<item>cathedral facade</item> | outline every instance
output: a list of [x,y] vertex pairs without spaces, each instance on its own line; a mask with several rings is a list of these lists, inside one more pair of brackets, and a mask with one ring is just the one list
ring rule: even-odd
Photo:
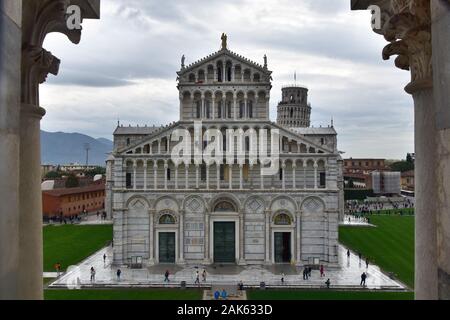
[[[310,128],[311,105],[307,102],[307,89],[299,86],[283,87],[283,96],[278,108],[278,123],[270,122],[269,107],[272,80],[265,56],[263,64],[256,63],[227,49],[227,36],[223,34],[221,50],[187,66],[183,56],[178,74],[179,106],[179,121],[163,127],[117,127],[114,133],[114,149],[107,162],[107,210],[114,220],[114,265],[131,265],[137,262],[145,265],[162,264],[255,264],[338,265],[338,225],[343,206],[342,160],[337,148],[337,134],[333,126]],[[217,147],[212,153],[215,157],[207,159],[197,156],[194,149],[206,150],[214,142]],[[266,144],[272,161],[249,157],[252,151],[260,152]],[[225,156],[227,148],[243,151],[237,156]],[[181,138],[190,150],[179,152]],[[229,134],[229,132],[243,132],[242,136]],[[266,134],[267,141],[262,138],[263,130]],[[268,167],[276,169],[267,174]],[[194,138],[199,134],[201,140]]]

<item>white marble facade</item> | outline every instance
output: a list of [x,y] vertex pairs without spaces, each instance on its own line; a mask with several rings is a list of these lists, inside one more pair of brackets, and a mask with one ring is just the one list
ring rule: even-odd
[[[180,264],[211,264],[216,263],[257,264],[292,263],[299,265],[318,263],[328,265],[338,265],[338,221],[343,212],[342,163],[337,147],[337,134],[333,127],[317,128],[287,128],[269,120],[269,101],[271,85],[271,72],[267,68],[267,57],[262,66],[228,50],[225,37],[220,50],[186,67],[183,56],[181,69],[178,73],[178,87],[180,94],[180,121],[163,127],[130,127],[118,126],[114,133],[114,150],[107,162],[107,210],[114,218],[114,264],[127,265],[141,258],[144,265],[170,262]],[[176,143],[171,141],[171,133],[178,128],[193,130],[195,121],[202,121],[203,129],[215,128],[224,131],[231,128],[280,130],[280,171],[272,176],[261,176],[261,163],[241,159],[210,162],[174,162],[170,155]]]

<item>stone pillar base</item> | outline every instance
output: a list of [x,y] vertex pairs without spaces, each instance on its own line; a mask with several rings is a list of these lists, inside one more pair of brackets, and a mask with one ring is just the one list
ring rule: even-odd
[[241,259],[238,261],[238,265],[241,266],[246,266],[247,265],[247,261],[246,263],[245,259]]

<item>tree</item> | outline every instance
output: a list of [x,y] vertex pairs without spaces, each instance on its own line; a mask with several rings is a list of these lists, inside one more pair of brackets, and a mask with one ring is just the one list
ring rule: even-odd
[[348,181],[348,185],[347,188],[354,188],[354,183],[352,178],[351,177]]
[[403,172],[414,170],[414,164],[406,161],[401,161],[393,163],[389,166],[392,171]]
[[98,174],[105,175],[106,173],[106,168],[102,167],[99,166],[94,169],[86,171],[85,174],[85,175],[89,177],[93,177]]
[[55,171],[52,171],[48,172],[45,176],[45,178],[50,179],[56,179],[61,177],[61,174],[59,172]]
[[413,161],[412,157],[410,153],[408,153],[406,158],[406,162],[411,163],[413,163]]
[[73,174],[70,174],[67,178],[66,182],[65,184],[66,188],[74,188],[79,187],[79,181],[77,177]]

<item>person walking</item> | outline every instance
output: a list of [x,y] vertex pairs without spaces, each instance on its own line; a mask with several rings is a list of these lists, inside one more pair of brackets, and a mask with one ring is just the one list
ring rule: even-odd
[[350,252],[348,248],[347,253],[347,258],[350,259]]
[[203,269],[202,276],[202,281],[205,282],[206,282],[207,274],[206,269]]
[[55,267],[57,274],[58,279],[60,275],[61,265],[58,261],[55,265]]
[[95,267],[91,267],[90,272],[90,279],[91,283],[94,283],[95,281],[95,276],[96,272],[94,268]]
[[284,280],[285,276],[283,272],[281,275],[281,283],[284,284]]
[[320,277],[324,277],[325,275],[324,271],[324,267],[322,264],[320,267]]
[[119,268],[116,273],[117,277],[117,281],[120,282],[121,272],[121,271]]
[[330,288],[331,282],[329,278],[328,278],[326,282],[325,283],[328,289]]
[[308,277],[312,277],[312,267],[309,267],[308,270]]
[[362,258],[361,252],[358,252],[359,260],[360,263]]
[[200,284],[199,276],[199,272],[197,269],[196,273],[196,277],[195,284]]
[[103,255],[104,267],[106,264],[106,258],[107,258],[106,254]]
[[306,266],[303,271],[303,280],[308,280],[308,275]]
[[366,258],[366,269],[368,269],[369,265],[369,260],[370,259]]
[[364,271],[361,276],[361,280],[360,285],[365,287],[366,285],[366,281],[367,275]]
[[170,282],[169,278],[170,272],[169,274],[169,270],[166,270],[165,274],[164,275],[165,277],[164,282]]

